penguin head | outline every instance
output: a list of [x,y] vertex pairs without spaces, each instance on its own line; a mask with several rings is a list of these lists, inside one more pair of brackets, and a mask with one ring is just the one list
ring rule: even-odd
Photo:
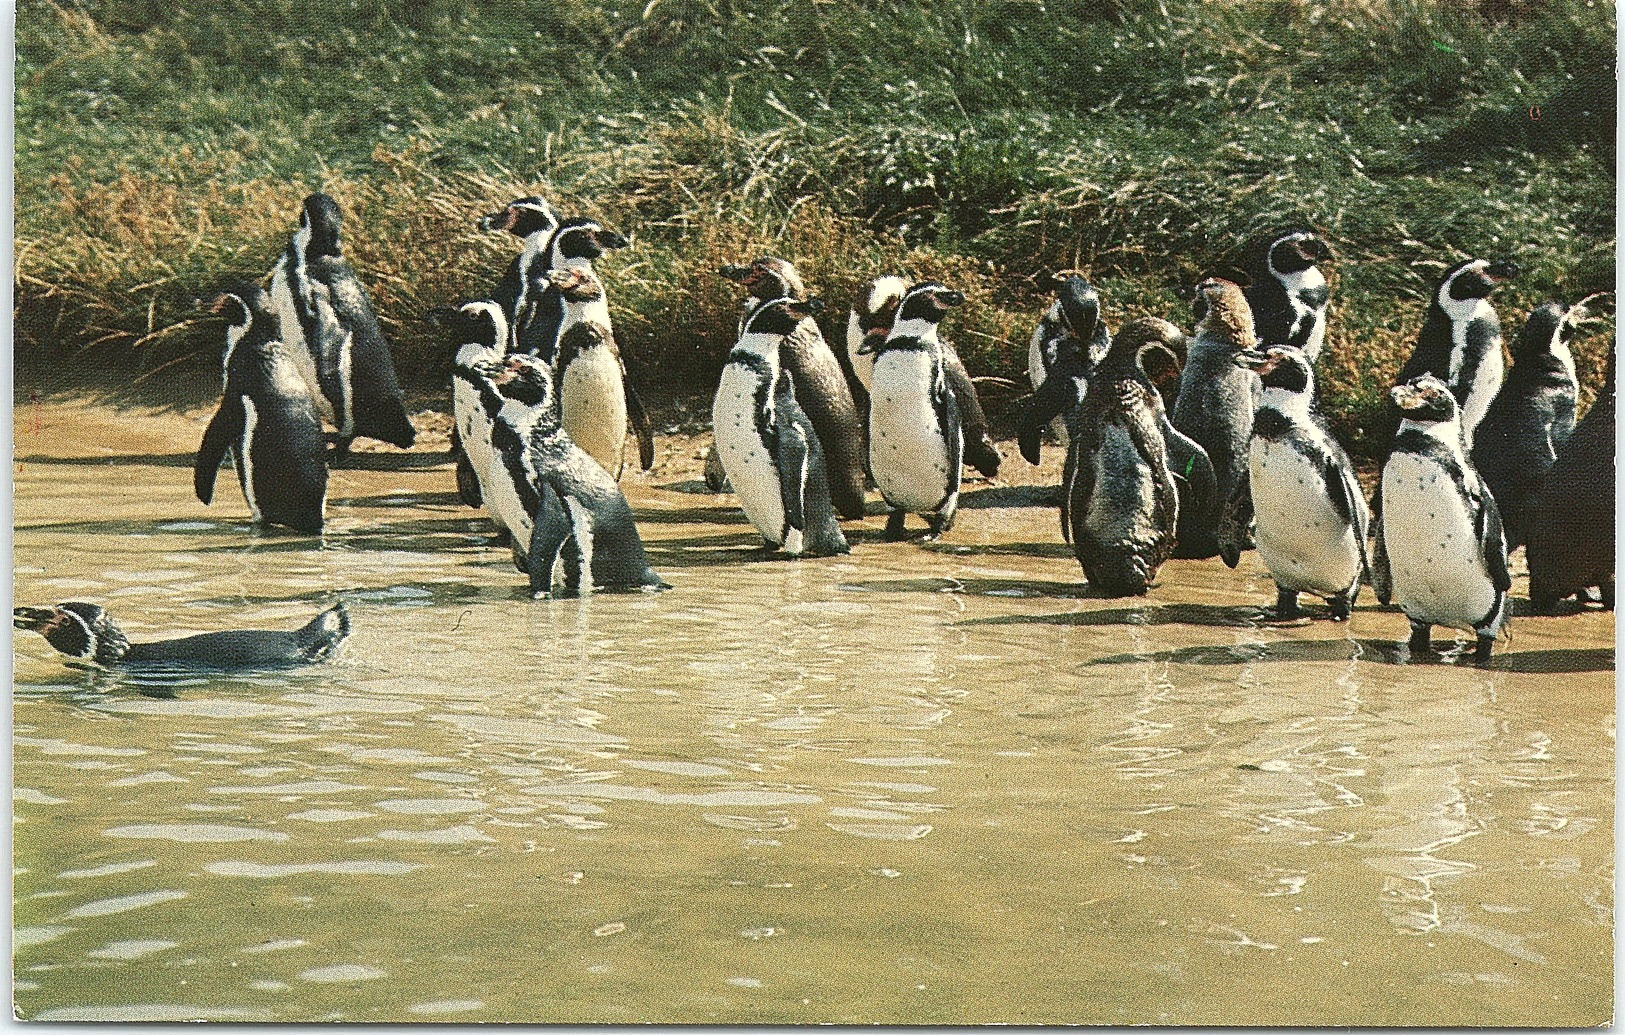
[[1209,276],[1198,282],[1195,289],[1195,307],[1199,321],[1198,334],[1205,332],[1223,339],[1237,349],[1250,348],[1258,344],[1251,309],[1242,290],[1244,283],[1219,277]]
[[804,320],[815,317],[823,312],[824,304],[820,298],[797,299],[785,297],[766,301],[756,308],[747,319],[741,334],[757,333],[782,336],[793,333]]
[[1310,231],[1298,229],[1285,232],[1275,237],[1266,249],[1264,266],[1268,273],[1278,278],[1299,273],[1332,258],[1331,250],[1325,241]]
[[1293,395],[1312,394],[1313,384],[1312,367],[1302,350],[1289,345],[1274,345],[1266,348],[1241,350],[1233,355],[1233,362],[1238,366],[1258,373],[1263,388],[1279,390]]
[[623,248],[630,244],[629,240],[621,235],[605,228],[594,219],[583,217],[575,217],[563,221],[553,233],[550,250],[551,266],[556,267],[562,266],[570,259],[593,261],[603,255],[605,251]]
[[1124,362],[1133,363],[1156,385],[1160,393],[1166,394],[1177,385],[1184,364],[1188,343],[1180,329],[1169,321],[1153,317],[1142,317],[1131,321],[1122,327],[1102,365]]
[[210,311],[224,318],[229,329],[235,329],[239,335],[258,325],[263,329],[274,331],[278,328],[276,312],[272,307],[269,295],[259,284],[252,282],[241,282],[227,287],[211,302]]
[[1492,262],[1480,259],[1472,259],[1454,266],[1445,273],[1436,292],[1436,299],[1447,311],[1452,308],[1452,304],[1487,298],[1499,284],[1518,275],[1519,270],[1515,263],[1507,261]]
[[932,325],[939,323],[950,310],[963,304],[965,295],[936,282],[925,282],[912,286],[904,296],[898,308],[897,322],[912,321],[923,321]]
[[1055,272],[1052,279],[1060,307],[1062,322],[1076,339],[1086,344],[1093,341],[1099,327],[1100,298],[1097,291],[1078,271]]
[[583,266],[570,266],[550,270],[547,275],[551,283],[558,288],[567,301],[577,303],[587,303],[603,297],[604,293],[603,285],[591,269]]
[[884,340],[894,325],[899,307],[908,289],[907,281],[903,277],[895,275],[885,275],[871,280],[860,289],[854,302],[852,316],[866,343],[871,339]]
[[551,406],[553,391],[553,380],[551,371],[547,364],[536,357],[526,354],[516,354],[509,357],[497,367],[497,372],[492,378],[503,396],[530,407]]
[[807,289],[795,266],[787,260],[772,256],[766,256],[755,260],[747,265],[729,264],[718,271],[721,276],[739,283],[749,292],[752,298],[764,301],[780,298],[802,299],[807,297]]
[[1560,347],[1566,347],[1578,332],[1577,319],[1584,314],[1582,307],[1576,306],[1573,310],[1553,301],[1547,301],[1531,312],[1512,347],[1514,361],[1555,351]]
[[1432,375],[1424,374],[1390,389],[1390,396],[1404,419],[1423,424],[1447,423],[1457,419],[1460,411],[1457,401],[1446,383]]
[[105,665],[115,663],[126,654],[130,646],[123,633],[100,606],[83,602],[64,602],[50,608],[14,607],[14,629],[37,631],[58,651],[73,658]]
[[303,237],[302,247],[306,258],[318,256],[338,256],[342,253],[339,240],[342,218],[338,204],[331,196],[319,192],[310,195],[304,200],[299,235]]
[[451,321],[454,348],[460,349],[464,344],[475,343],[490,348],[502,346],[507,340],[507,321],[504,311],[497,303],[490,301],[477,301],[464,304],[453,314]]
[[533,195],[512,200],[499,211],[480,217],[477,223],[480,229],[489,231],[508,232],[522,239],[535,233],[551,231],[559,225],[559,218],[553,207],[542,197]]

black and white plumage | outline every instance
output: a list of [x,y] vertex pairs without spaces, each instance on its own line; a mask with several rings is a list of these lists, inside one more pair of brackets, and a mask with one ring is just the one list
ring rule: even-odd
[[1426,373],[1448,384],[1461,410],[1461,423],[1467,448],[1472,449],[1475,432],[1500,388],[1504,372],[1500,321],[1488,298],[1497,285],[1516,275],[1518,269],[1511,263],[1472,259],[1450,268],[1436,285],[1425,321],[1413,352],[1398,374],[1397,383],[1404,384]]
[[1600,588],[1602,604],[1611,611],[1614,607],[1615,563],[1615,357],[1611,349],[1608,359],[1605,385],[1592,406],[1556,452],[1556,457],[1523,512],[1531,603],[1538,612],[1549,613],[1559,601],[1594,586]]
[[488,501],[502,509],[502,520],[511,533],[515,565],[528,575],[533,598],[551,597],[561,558],[563,590],[568,593],[668,589],[668,585],[651,569],[629,505],[611,476],[559,427],[551,370],[537,357],[521,354],[509,356],[503,365],[478,367],[482,400],[493,417],[492,443],[504,489],[488,493]]
[[[536,356],[551,366],[556,363],[558,345],[565,318],[565,304],[562,293],[551,277],[551,272],[572,268],[594,273],[593,262],[608,251],[628,247],[628,239],[588,217],[573,217],[561,221],[547,236],[545,246],[537,257],[526,265],[524,289],[510,317],[511,352]],[[604,325],[609,327],[607,304],[602,313]]]
[[[492,419],[481,399],[477,367],[501,362],[505,358],[508,335],[506,318],[500,305],[493,300],[466,303],[459,308],[452,319],[452,339],[455,349],[452,380],[454,420],[452,450],[454,455],[459,496],[465,505],[479,508],[485,501],[484,484],[492,469]],[[505,529],[493,508],[492,519],[499,529]]]
[[872,279],[859,287],[848,319],[846,337],[846,351],[850,365],[866,396],[872,382],[875,349],[863,350],[864,341],[872,337],[876,346],[888,336],[895,321],[898,308],[909,287],[907,279],[898,275],[884,275]]
[[[1104,357],[1111,344],[1110,332],[1100,314],[1100,299],[1097,291],[1083,276],[1073,271],[1062,271],[1054,275],[1053,282],[1057,297],[1035,328],[1029,343],[1028,366],[1029,380],[1041,408],[1047,409],[1061,400],[1070,397],[1071,389],[1063,384],[1058,395],[1048,397],[1043,394],[1044,385],[1056,371],[1081,385],[1079,378]],[[1053,431],[1063,448],[1068,443],[1064,418],[1065,409],[1058,409],[1050,420]]]
[[637,438],[640,470],[649,471],[655,462],[652,428],[640,397],[627,379],[626,370],[611,329],[603,285],[589,266],[576,265],[550,271],[549,279],[562,295],[565,312],[559,336],[556,382],[558,386],[561,425],[572,440],[618,480],[624,467],[623,455],[629,423]]
[[271,297],[279,317],[281,338],[291,346],[320,415],[337,427],[337,448],[343,453],[355,437],[373,438],[407,449],[415,442],[415,431],[406,412],[389,345],[381,331],[366,290],[342,254],[339,238],[341,217],[337,202],[326,194],[315,193],[305,199],[299,228],[271,272]]
[[899,307],[897,319],[884,342],[866,341],[862,347],[875,353],[871,398],[869,446],[870,470],[889,510],[886,538],[901,539],[905,533],[905,515],[911,512],[926,517],[932,538],[951,529],[958,507],[963,443],[959,410],[947,379],[938,325],[948,311],[964,303],[963,295],[933,281],[912,286]]
[[1472,631],[1477,637],[1476,661],[1488,662],[1495,641],[1509,614],[1507,597],[1511,584],[1504,533],[1495,501],[1471,464],[1463,446],[1460,408],[1447,382],[1426,373],[1390,390],[1403,419],[1381,477],[1382,509],[1371,570],[1373,588],[1384,604],[1393,599],[1410,619],[1412,654],[1430,651],[1432,625]]
[[509,233],[523,241],[521,252],[510,262],[492,295],[492,299],[502,310],[510,333],[503,352],[512,348],[516,314],[528,310],[528,302],[545,289],[548,248],[553,231],[559,226],[560,219],[554,207],[543,197],[532,195],[511,200],[500,210],[480,217],[477,224],[481,230]]
[[1252,311],[1257,335],[1265,346],[1281,344],[1300,348],[1311,365],[1316,363],[1324,346],[1329,288],[1318,264],[1332,258],[1326,242],[1309,230],[1292,230],[1274,236],[1263,246],[1250,272],[1251,282],[1244,291]]
[[[1301,348],[1280,345],[1238,353],[1233,361],[1260,376],[1262,391],[1255,415],[1249,450],[1249,498],[1256,523],[1256,547],[1279,592],[1272,619],[1285,623],[1302,618],[1297,595],[1306,592],[1327,599],[1333,620],[1348,620],[1367,566],[1365,547],[1370,515],[1352,463],[1315,406],[1314,369]],[[1233,566],[1240,554],[1227,553],[1224,559]]]
[[228,453],[232,456],[244,496],[255,522],[289,527],[308,534],[322,532],[328,472],[320,422],[289,347],[278,338],[278,319],[263,289],[248,283],[221,295],[214,309],[227,317],[224,389],[221,404],[206,429],[194,463],[194,490],[201,503],[211,504],[219,466]]
[[820,300],[783,297],[759,304],[746,319],[740,338],[728,355],[713,402],[713,430],[717,456],[744,512],[768,545],[792,557],[845,554],[850,548],[837,522],[830,495],[820,438],[808,415],[800,408],[793,375],[780,365],[785,341],[823,309]]
[[1574,359],[1570,346],[1584,312],[1583,304],[1571,308],[1549,301],[1533,310],[1512,347],[1513,366],[1477,429],[1471,451],[1472,462],[1496,499],[1506,532],[1509,551],[1524,543],[1528,501],[1557,457],[1557,451],[1573,432],[1578,390]]
[[84,602],[62,602],[50,608],[14,607],[14,629],[39,632],[53,648],[77,662],[108,668],[141,670],[150,668],[228,671],[278,669],[318,663],[333,656],[350,632],[350,618],[343,602],[333,605],[296,631],[242,630],[220,631],[167,640],[132,643],[102,607]]

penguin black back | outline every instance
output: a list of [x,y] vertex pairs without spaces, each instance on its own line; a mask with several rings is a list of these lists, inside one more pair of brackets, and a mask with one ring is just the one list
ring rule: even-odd
[[105,667],[174,667],[203,670],[238,671],[285,668],[317,663],[332,656],[350,633],[350,620],[344,604],[339,602],[293,633],[264,630],[221,631],[162,641],[132,643],[101,606],[84,602],[63,602],[51,608],[14,607],[14,629],[38,631],[57,650],[75,660]]
[[1317,361],[1324,342],[1326,309],[1329,293],[1325,278],[1317,265],[1331,258],[1330,249],[1320,237],[1307,230],[1293,229],[1267,237],[1253,247],[1255,254],[1250,265],[1251,282],[1244,291],[1254,317],[1257,333],[1264,346],[1283,344],[1301,349],[1312,365]]
[[1614,601],[1615,534],[1615,350],[1609,352],[1605,385],[1592,407],[1557,451],[1557,456],[1525,510],[1526,555],[1530,574],[1530,598],[1537,611],[1549,612],[1558,601],[1592,586],[1601,587],[1603,605],[1612,610]]
[[608,251],[626,247],[630,242],[623,236],[605,228],[597,220],[585,217],[573,217],[561,221],[548,236],[545,251],[525,269],[524,300],[511,320],[515,352],[537,356],[549,364],[555,363],[558,340],[565,316],[565,303],[562,293],[549,277],[550,272],[573,262],[589,264]]

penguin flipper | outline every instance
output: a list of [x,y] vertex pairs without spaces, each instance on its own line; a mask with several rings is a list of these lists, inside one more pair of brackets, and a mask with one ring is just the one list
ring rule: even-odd
[[245,426],[245,412],[240,394],[230,394],[223,399],[219,409],[206,428],[194,465],[194,490],[198,499],[207,506],[211,503],[217,472],[226,455],[240,439]]
[[989,425],[974,384],[957,352],[944,342],[943,353],[945,377],[961,417],[965,453],[974,468],[987,478],[996,477],[1002,458],[992,445],[989,435]]
[[785,421],[778,431],[775,458],[780,481],[780,491],[787,528],[807,532],[807,511],[806,500],[811,452],[805,430],[794,421]]
[[1477,536],[1486,567],[1495,588],[1504,593],[1511,589],[1511,580],[1508,563],[1506,538],[1498,508],[1491,494],[1480,487],[1478,503],[1479,508],[1475,523]]
[[1018,404],[1018,444],[1025,460],[1034,465],[1040,463],[1040,444],[1042,431],[1055,418],[1082,403],[1084,394],[1082,380],[1066,376],[1062,371],[1054,371],[1034,393]]
[[530,579],[529,587],[534,599],[551,594],[554,566],[565,544],[572,537],[573,529],[567,507],[550,485],[544,483],[537,487],[537,507],[529,548],[527,570]]
[[1380,603],[1386,606],[1392,601],[1392,579],[1390,565],[1385,543],[1382,515],[1382,496],[1380,482],[1371,504],[1371,520],[1374,527],[1374,541],[1372,551],[1368,561],[1368,569],[1373,589]]
[[1217,477],[1211,460],[1205,449],[1193,439],[1174,428],[1164,408],[1159,415],[1162,434],[1166,444],[1169,464],[1176,478],[1188,487],[1188,494],[1181,496],[1181,508],[1191,508],[1194,512],[1191,516],[1205,527],[1211,523],[1214,511],[1219,506]]
[[645,472],[652,470],[654,463],[654,443],[652,425],[640,396],[627,380],[623,364],[622,371],[623,384],[627,405],[628,418],[637,437],[640,469]]
[[946,378],[936,394],[935,403],[939,424],[947,449],[948,476],[951,494],[958,489],[964,456],[965,436],[961,421],[961,411],[956,401],[954,393],[948,387],[949,383]]

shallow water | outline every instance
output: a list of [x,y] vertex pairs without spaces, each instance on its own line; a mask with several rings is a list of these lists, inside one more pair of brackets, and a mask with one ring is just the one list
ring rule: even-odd
[[189,466],[202,418],[58,408],[17,414],[15,593],[19,604],[81,598],[106,603],[136,640],[235,626],[293,628],[338,594],[349,601],[356,630],[338,662],[296,672],[156,685],[71,670],[34,634],[19,634],[14,653],[16,1004],[22,1017],[310,1021],[1089,1022],[1591,1025],[1611,1016],[1613,616],[1597,612],[1518,620],[1491,668],[1403,664],[1404,618],[1363,605],[1350,624],[1272,630],[1249,620],[1274,595],[1252,555],[1233,573],[1216,562],[1171,562],[1147,601],[1092,599],[1037,492],[972,486],[959,527],[938,545],[878,543],[879,517],[849,558],[791,563],[752,558],[753,537],[729,498],[695,494],[694,443],[665,440],[662,470],[628,485],[655,566],[676,588],[668,594],[532,602],[478,513],[457,506],[450,470],[435,453],[372,454],[333,476],[326,541],[251,530],[229,471],[212,509],[191,499]]

